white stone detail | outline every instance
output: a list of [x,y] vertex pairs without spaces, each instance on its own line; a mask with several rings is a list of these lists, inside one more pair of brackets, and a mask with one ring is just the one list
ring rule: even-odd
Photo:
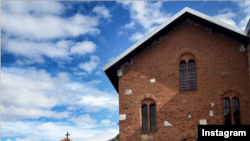
[[214,103],[211,103],[211,107],[214,107]]
[[207,120],[205,119],[201,119],[199,120],[200,124],[201,125],[207,125]]
[[122,69],[119,69],[117,72],[118,77],[119,76],[122,76]]
[[152,79],[150,79],[151,84],[152,83],[155,83],[156,81],[156,79],[154,78]]
[[246,50],[245,46],[243,45],[241,45],[239,49],[240,52],[245,52]]
[[148,139],[148,135],[141,135],[142,140],[143,140],[147,141]]
[[169,121],[164,121],[164,126],[171,126],[173,125],[168,122]]
[[210,111],[209,115],[212,116],[213,116],[213,111]]
[[191,115],[188,115],[188,119],[191,119]]
[[126,120],[126,114],[120,114],[119,116],[119,120]]
[[132,94],[132,90],[131,89],[127,89],[126,91],[125,89],[125,94]]

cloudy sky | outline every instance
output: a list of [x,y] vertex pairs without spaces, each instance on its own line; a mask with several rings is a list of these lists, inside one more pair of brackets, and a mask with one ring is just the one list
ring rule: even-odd
[[136,2],[131,2],[127,1],[121,2],[57,2],[53,1],[35,2],[20,2],[14,1],[10,2],[2,1],[1,4],[1,141],[57,141],[64,138],[67,131],[70,133],[70,138],[76,141],[105,141],[115,136],[119,133],[118,122],[118,95],[106,76],[103,71],[102,67],[169,18],[185,7],[189,7],[193,9],[223,21],[234,26],[244,29],[250,16],[250,2],[151,2],[140,1]]

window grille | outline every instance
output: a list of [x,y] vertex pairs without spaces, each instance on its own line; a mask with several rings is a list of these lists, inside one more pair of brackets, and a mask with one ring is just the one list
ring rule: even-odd
[[189,82],[189,90],[196,90],[196,77],[195,66],[195,62],[193,61],[189,61],[188,66],[188,70],[189,78],[188,76]]

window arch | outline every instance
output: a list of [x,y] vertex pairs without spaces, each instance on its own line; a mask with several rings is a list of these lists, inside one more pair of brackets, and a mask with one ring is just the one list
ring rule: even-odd
[[155,102],[151,99],[146,99],[142,101],[142,109],[141,107],[142,113],[142,132],[149,132],[149,128],[150,130],[150,132],[155,132],[157,131],[156,120],[156,106]]
[[235,98],[232,98],[233,113],[234,123],[236,125],[240,125],[240,121],[241,123],[240,118],[240,113],[239,106],[239,102],[238,98],[234,97]]
[[[180,89],[181,91],[190,90],[195,90],[197,89],[196,84],[196,70],[195,61],[193,60],[189,60],[188,62],[188,66],[187,66],[185,61],[181,60],[183,61],[180,61]],[[188,73],[188,78],[187,76]],[[188,80],[188,85],[187,83]]]
[[223,101],[224,115],[225,125],[231,125],[231,114],[230,103],[229,99],[225,98],[224,97]]

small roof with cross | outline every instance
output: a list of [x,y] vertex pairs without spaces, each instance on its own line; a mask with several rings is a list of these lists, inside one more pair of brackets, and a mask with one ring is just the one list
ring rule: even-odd
[[68,135],[69,137],[70,135],[67,131],[67,134],[64,135],[67,136],[68,139]]

